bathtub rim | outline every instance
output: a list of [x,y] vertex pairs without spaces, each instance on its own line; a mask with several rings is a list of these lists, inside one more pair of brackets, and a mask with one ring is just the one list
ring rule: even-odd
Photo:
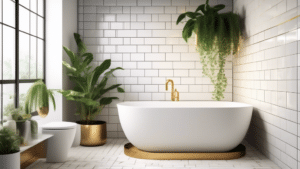
[[[124,101],[126,102],[117,103],[117,107],[137,108],[160,108],[192,108],[211,109],[222,109],[243,108],[253,108],[253,106],[249,104],[239,102],[221,101],[178,101],[180,102],[172,101]],[[203,106],[195,104],[196,105],[185,105],[181,103],[190,103],[188,104],[197,103],[204,103],[204,102],[213,104],[214,103],[221,103],[225,104],[230,102],[231,106],[217,106],[213,105],[209,106]],[[147,103],[150,103],[154,105],[147,105]],[[177,103],[182,104],[180,105],[176,105]],[[160,104],[162,103],[167,103],[165,104]],[[154,104],[157,103],[156,105]]]

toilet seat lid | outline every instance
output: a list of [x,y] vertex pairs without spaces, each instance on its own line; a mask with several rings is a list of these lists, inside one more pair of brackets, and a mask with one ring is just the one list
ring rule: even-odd
[[49,123],[45,124],[47,125],[42,126],[42,129],[55,130],[62,130],[73,129],[75,128],[77,124],[72,122],[51,122]]

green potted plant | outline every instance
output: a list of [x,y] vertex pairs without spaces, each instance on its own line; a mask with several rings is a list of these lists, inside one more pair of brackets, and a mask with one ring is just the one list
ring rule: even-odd
[[[111,64],[111,60],[106,60],[100,65],[93,68],[89,65],[93,60],[93,53],[88,53],[85,45],[82,41],[79,34],[74,33],[74,37],[78,47],[78,52],[74,53],[66,47],[62,47],[69,57],[71,62],[70,64],[64,61],[63,60],[63,64],[67,69],[67,74],[71,81],[73,81],[76,85],[73,90],[64,90],[58,91],[68,100],[74,101],[78,103],[76,115],[80,115],[80,121],[76,123],[81,124],[81,139],[80,144],[86,146],[94,146],[101,145],[105,144],[106,140],[106,121],[94,121],[95,117],[100,114],[103,108],[107,105],[111,103],[114,99],[118,99],[118,97],[105,97],[104,94],[116,88],[118,92],[123,93],[124,91],[120,86],[122,84],[115,84],[111,86],[106,88],[107,83],[110,77],[114,77],[113,72],[116,70],[122,69],[121,67],[113,68],[115,69],[108,70]],[[99,77],[104,76],[101,78]]]
[[14,107],[14,104],[8,104],[4,109],[5,111],[6,121],[3,125],[8,128],[13,129],[14,132],[15,130],[13,126],[12,128],[12,123],[15,123],[16,132],[19,136],[23,138],[22,143],[20,144],[26,145],[28,144],[32,137],[31,132],[31,114],[26,114],[23,108],[23,106],[21,106],[17,108]]
[[15,132],[10,129],[6,128],[2,128],[1,130],[0,128],[0,160],[1,168],[8,169],[20,169],[20,150],[19,146],[22,139],[22,138],[18,136]]
[[[23,140],[22,144],[28,144],[29,140],[33,139],[37,139],[38,133],[38,123],[34,120],[31,119],[32,115],[30,114],[26,114],[23,108],[23,106],[21,106],[17,108],[14,107],[14,104],[8,104],[4,109],[5,111],[6,121],[4,124],[4,126],[13,130],[14,132],[16,129],[16,133],[23,138]],[[11,125],[12,121],[13,120],[15,124]]]
[[225,5],[222,4],[212,7],[208,4],[209,0],[207,0],[205,4],[200,5],[194,12],[187,12],[180,15],[177,20],[176,25],[183,21],[183,19],[187,17],[189,18],[185,24],[182,33],[182,37],[186,42],[192,36],[193,32],[196,34],[196,43],[197,50],[200,55],[200,61],[202,64],[203,74],[211,79],[211,81],[215,88],[213,92],[213,99],[220,101],[224,97],[223,93],[227,86],[227,79],[224,72],[224,68],[227,55],[234,55],[237,53],[240,41],[241,33],[239,21],[239,15],[235,14],[231,12],[218,14],[219,11],[225,8]]
[[48,115],[49,109],[49,100],[52,101],[54,109],[54,111],[56,107],[55,100],[53,94],[53,92],[54,90],[47,89],[47,87],[42,80],[38,80],[31,86],[27,93],[25,103],[25,112],[26,114],[30,114],[34,108],[35,109],[36,109],[39,115],[43,118],[44,118]]

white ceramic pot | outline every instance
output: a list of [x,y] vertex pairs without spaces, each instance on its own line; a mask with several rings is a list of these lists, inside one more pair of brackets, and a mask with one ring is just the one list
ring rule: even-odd
[[23,136],[24,142],[22,143],[26,145],[30,144],[31,140],[31,124],[29,120],[27,120],[23,122],[17,122],[17,128],[19,132],[19,134],[22,138]]
[[6,121],[3,125],[3,127],[8,128],[15,132],[16,134],[16,122],[12,119],[11,115],[9,116],[5,116]]
[[0,163],[1,169],[20,169],[20,152],[18,152],[16,153],[4,155],[0,155]]
[[11,129],[15,134],[16,132],[16,122],[13,120],[9,120],[3,124],[3,127]]
[[75,137],[73,142],[72,147],[76,147],[80,145],[81,137],[81,125],[77,123]]

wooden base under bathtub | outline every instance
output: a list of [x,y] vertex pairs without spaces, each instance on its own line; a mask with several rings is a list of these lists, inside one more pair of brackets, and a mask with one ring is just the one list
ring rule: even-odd
[[214,153],[203,153],[199,152],[183,153],[162,153],[148,152],[140,150],[134,146],[130,143],[128,143],[124,145],[124,153],[128,156],[141,159],[165,160],[226,160],[237,159],[242,157],[246,154],[246,150],[245,146],[241,144],[232,150],[228,152]]

